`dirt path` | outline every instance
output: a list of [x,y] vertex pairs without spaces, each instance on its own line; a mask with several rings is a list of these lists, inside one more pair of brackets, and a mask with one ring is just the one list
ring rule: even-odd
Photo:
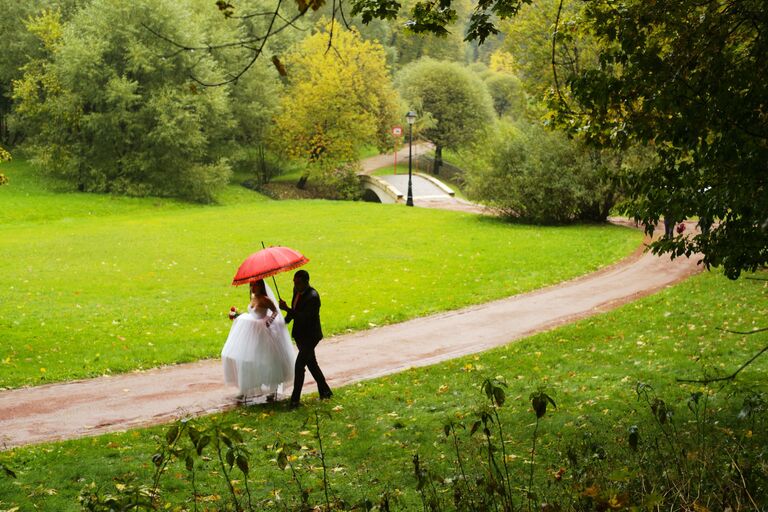
[[[478,306],[324,340],[317,348],[318,358],[332,388],[493,348],[541,331],[604,311],[649,294],[688,277],[700,269],[693,260],[661,258],[639,251],[613,266],[592,274],[544,289]],[[219,359],[198,362],[121,375],[0,392],[0,446],[7,447],[95,435],[166,422],[185,415],[202,415],[235,407],[236,388],[224,386]],[[309,375],[304,391],[315,392],[316,388]],[[475,335],[469,339],[464,333],[472,331]]]

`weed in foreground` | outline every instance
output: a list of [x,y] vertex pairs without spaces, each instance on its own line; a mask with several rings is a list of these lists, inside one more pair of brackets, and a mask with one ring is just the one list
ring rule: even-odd
[[[416,453],[412,456],[414,487],[421,510],[432,512],[455,511],[531,511],[678,510],[717,511],[764,510],[768,505],[768,450],[766,440],[768,403],[764,394],[722,389],[691,392],[680,411],[655,394],[651,385],[637,384],[635,392],[645,414],[643,423],[625,427],[623,436],[612,437],[603,426],[582,422],[564,437],[568,440],[562,453],[547,454],[548,463],[539,463],[537,441],[549,405],[556,407],[554,399],[541,388],[528,397],[536,421],[532,424],[530,452],[522,463],[507,452],[508,434],[504,429],[505,383],[499,379],[486,379],[480,388],[487,399],[462,422],[448,421],[443,428],[454,470],[445,474],[432,469],[429,462]],[[210,420],[180,420],[169,427],[151,460],[155,470],[150,482],[119,482],[110,486],[87,485],[80,494],[82,510],[97,512],[117,510],[203,510],[196,475],[201,471],[217,474],[223,480],[229,496],[217,504],[216,510],[249,511],[270,509],[290,511],[377,511],[410,510],[397,491],[379,491],[377,496],[345,501],[333,488],[323,443],[320,412],[306,419],[314,434],[316,447],[280,440],[265,448],[281,471],[288,471],[295,494],[283,498],[274,494],[256,497],[249,486],[251,452],[241,430]],[[184,500],[179,493],[163,492],[164,477],[172,466],[182,466],[187,470],[190,496]],[[305,480],[315,464],[322,476],[319,491],[313,492]],[[312,464],[296,465],[300,458],[315,460]]]

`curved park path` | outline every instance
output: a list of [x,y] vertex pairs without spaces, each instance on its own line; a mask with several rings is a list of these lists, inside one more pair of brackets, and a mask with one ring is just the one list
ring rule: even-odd
[[[639,248],[634,254],[607,268],[561,284],[481,305],[412,320],[402,323],[326,339],[317,348],[318,359],[333,388],[490,349],[539,332],[611,309],[682,280],[700,270],[693,259],[656,257]],[[122,375],[40,386],[0,392],[0,446],[8,447],[94,435],[167,422],[182,416],[207,414],[235,407],[236,388],[224,386],[220,360],[205,360],[200,362],[165,367]],[[309,376],[304,390],[314,392],[316,387]],[[473,337],[466,337],[465,332],[473,332]]]
[[[546,288],[477,306],[415,319],[402,323],[326,339],[317,348],[318,358],[332,388],[487,350],[542,331],[605,311],[654,292],[684,279],[700,270],[694,259],[659,257],[643,252],[642,246],[634,254],[611,266],[591,274]],[[0,449],[23,445],[95,435],[167,422],[183,416],[207,414],[236,407],[236,388],[224,386],[220,360],[216,359],[106,377],[4,391],[0,392]],[[316,387],[309,374],[304,390],[315,393]],[[465,332],[473,332],[471,339]]]

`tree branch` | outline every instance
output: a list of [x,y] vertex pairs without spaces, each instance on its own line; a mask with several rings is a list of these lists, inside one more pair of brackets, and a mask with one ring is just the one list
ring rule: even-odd
[[[709,384],[714,382],[729,381],[734,380],[738,374],[760,356],[768,350],[768,345],[767,345],[738,368],[735,372],[727,376],[708,379],[683,379],[677,378],[676,382],[690,383]],[[760,332],[768,331],[768,328],[762,328],[747,332],[735,331],[724,329],[717,329],[732,333],[748,335]]]
[[724,329],[718,327],[715,329],[730,333],[745,335],[755,334],[756,333],[768,331],[768,328],[763,328],[757,329],[750,331],[737,331],[728,329]]
[[554,31],[552,35],[552,42],[551,63],[555,85],[556,92],[562,104],[564,104],[568,111],[571,111],[570,107],[562,95],[558,78],[555,55],[556,57],[556,48],[559,29],[559,23],[563,4],[563,0],[560,0],[558,7]]
[[[262,53],[268,38],[274,36],[289,27],[296,28],[295,22],[305,15],[309,7],[302,8],[293,18],[286,18],[279,13],[283,0],[279,0],[274,11],[241,16],[241,19],[258,16],[271,16],[269,27],[263,36],[254,36],[231,42],[198,46],[187,45],[180,43],[142,23],[143,27],[155,36],[179,49],[171,55],[176,55],[183,51],[208,51],[238,48],[242,48],[252,51],[252,56],[246,64],[235,74],[226,79],[216,83],[210,83],[202,80],[190,72],[190,78],[200,85],[207,87],[214,87],[226,85],[235,82],[250,69]],[[274,29],[275,23],[279,19],[285,23]],[[254,46],[254,43],[259,43],[258,48]]]

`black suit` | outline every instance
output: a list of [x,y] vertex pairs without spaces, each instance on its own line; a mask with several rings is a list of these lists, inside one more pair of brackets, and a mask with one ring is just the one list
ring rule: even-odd
[[314,349],[323,337],[319,314],[321,303],[319,294],[314,288],[308,287],[300,295],[294,288],[292,303],[292,307],[286,309],[285,323],[293,321],[292,334],[298,349],[298,353],[295,365],[295,377],[293,390],[290,402],[299,403],[305,375],[305,368],[309,369],[318,386],[318,391],[321,397],[326,398],[331,396],[331,391],[317,362]]

